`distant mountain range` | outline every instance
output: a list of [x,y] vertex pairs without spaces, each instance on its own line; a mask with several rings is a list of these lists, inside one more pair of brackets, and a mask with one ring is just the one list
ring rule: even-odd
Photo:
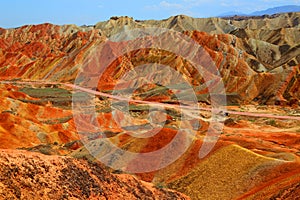
[[286,6],[282,6],[271,8],[265,10],[253,12],[248,14],[233,11],[224,13],[218,16],[219,17],[228,17],[237,15],[240,16],[256,16],[267,15],[271,15],[280,13],[295,12],[300,12],[300,6],[292,5],[288,5]]

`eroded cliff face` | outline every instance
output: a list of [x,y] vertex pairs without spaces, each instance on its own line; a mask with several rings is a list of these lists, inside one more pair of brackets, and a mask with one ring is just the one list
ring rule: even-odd
[[1,67],[2,65],[1,75],[2,79],[17,78],[36,80],[49,79],[53,80],[68,81],[73,81],[79,68],[78,66],[82,61],[86,52],[94,45],[102,40],[101,33],[99,30],[81,28],[74,25],[57,26],[50,24],[43,24],[39,25],[24,26],[16,29],[5,30],[1,29]]
[[[299,99],[299,49],[300,42],[299,29],[299,13],[277,15],[270,18],[247,19],[243,20],[214,18],[206,19],[195,19],[185,16],[177,16],[161,21],[136,21],[128,17],[112,18],[108,21],[99,23],[94,27],[78,27],[74,25],[56,26],[51,24],[33,25],[8,30],[0,29],[0,60],[1,70],[0,75],[1,79],[12,79],[16,78],[36,80],[44,80],[70,82],[74,81],[87,55],[98,45],[103,43],[109,35],[113,35],[121,31],[137,28],[155,26],[155,27],[175,29],[184,33],[199,43],[208,52],[218,68],[225,84],[227,93],[240,95],[240,103],[248,103],[254,100],[263,103],[273,104],[288,101],[294,101]],[[166,58],[161,60],[161,52],[140,50],[131,54],[129,58],[122,57],[107,68],[114,68],[107,71],[112,77],[104,77],[100,85],[107,84],[107,81],[112,81],[111,88],[125,72],[142,63],[155,62],[171,65],[175,69],[182,68],[186,69],[190,68],[189,63],[184,62],[179,55],[165,54]],[[189,73],[190,79],[196,75]]]
[[[300,42],[299,12],[268,17],[219,19],[221,18],[195,19],[185,16],[178,16],[160,21],[149,20],[138,21],[128,17],[113,17],[108,21],[99,23],[94,26],[82,27],[71,25],[58,26],[50,24],[30,25],[12,29],[0,29],[0,149],[24,149],[50,155],[70,155],[77,158],[85,157],[94,162],[97,156],[90,154],[89,148],[108,147],[109,142],[126,151],[143,153],[156,151],[168,145],[178,135],[177,150],[183,149],[187,139],[192,141],[181,157],[166,167],[155,171],[135,174],[142,180],[155,183],[160,187],[166,187],[178,190],[196,199],[230,199],[237,198],[262,199],[297,195],[300,177],[299,164],[299,120],[288,119],[284,120],[252,117],[233,114],[227,116],[219,139],[215,147],[205,159],[200,159],[198,155],[209,126],[210,112],[203,111],[196,117],[182,117],[183,110],[173,107],[149,117],[149,105],[141,103],[130,103],[128,113],[123,113],[124,105],[103,96],[90,97],[87,93],[76,93],[74,89],[63,83],[74,83],[76,77],[79,84],[85,79],[78,80],[78,73],[89,80],[87,85],[82,85],[107,94],[119,95],[131,91],[130,97],[134,100],[166,103],[170,105],[179,105],[178,94],[187,98],[191,93],[185,92],[186,86],[174,81],[170,75],[176,70],[189,84],[198,101],[197,106],[209,109],[212,104],[206,80],[217,80],[209,84],[218,91],[219,82],[224,83],[228,105],[236,105],[227,108],[237,111],[293,116],[299,116],[300,82],[299,48]],[[15,180],[2,179],[2,190],[9,190],[1,197],[6,198],[22,196],[34,197],[31,190],[44,184],[43,178],[51,179],[51,184],[37,191],[38,197],[58,198],[67,195],[77,197],[81,195],[85,197],[131,198],[186,199],[183,195],[170,191],[158,190],[127,175],[112,175],[103,169],[104,179],[99,173],[93,175],[96,166],[70,158],[48,157],[19,151],[1,151],[0,156],[0,169],[2,174],[12,174]],[[86,60],[91,54],[105,43],[109,37],[122,31],[154,26],[161,28],[174,29],[201,46],[217,69],[217,73],[204,64],[201,72],[197,71],[191,62],[174,52],[152,48],[143,48],[127,52],[108,63],[104,71],[98,67],[100,60]],[[109,42],[103,54],[92,54],[104,59],[114,56],[114,49],[127,46],[130,42],[125,41],[121,43]],[[137,82],[133,79],[128,80],[123,77],[127,74],[150,76],[158,82],[143,84],[136,88]],[[84,188],[81,183],[71,185],[62,181],[61,177],[74,181],[84,173],[92,189]],[[138,155],[126,160],[124,172],[140,160]],[[175,46],[169,35],[163,33],[160,39],[166,46]],[[150,163],[159,165],[165,162],[164,155],[152,159]],[[48,175],[43,172],[43,166],[48,166],[60,172]],[[134,134],[140,133],[153,135],[148,138],[137,138]],[[54,188],[61,183],[66,186],[59,192]],[[83,107],[74,107],[74,101],[83,102]],[[97,122],[100,127],[101,132],[90,125]],[[66,177],[62,173],[70,173],[74,168],[76,173]],[[32,174],[28,168],[37,168],[37,174]],[[95,105],[94,113],[89,113],[91,105]],[[169,66],[171,69],[156,67],[159,65]],[[78,121],[74,120],[78,116],[84,116]],[[117,150],[116,154],[122,160],[122,156]],[[98,186],[102,184],[106,187],[102,190]],[[194,53],[188,50],[184,49],[184,53]],[[8,167],[8,163],[19,163]],[[104,151],[99,153],[98,157],[103,156]],[[24,181],[21,176],[29,176]],[[110,190],[113,185],[118,190]],[[112,196],[116,192],[122,196]],[[22,187],[30,185],[28,190]],[[139,66],[147,65],[141,70]],[[153,42],[154,37],[148,41]]]

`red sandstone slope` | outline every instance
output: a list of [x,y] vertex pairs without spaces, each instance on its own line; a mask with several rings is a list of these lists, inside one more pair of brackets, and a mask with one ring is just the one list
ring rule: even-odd
[[39,102],[37,98],[30,97],[24,93],[19,91],[19,87],[7,84],[8,85],[0,85],[0,93],[1,97],[0,100],[1,104],[0,123],[0,137],[1,139],[0,148],[11,148],[32,147],[43,143],[46,144],[54,144],[52,143],[65,144],[78,139],[75,128],[74,123],[72,123],[72,111],[64,108],[54,106],[46,99]]
[[[233,94],[237,93],[243,101],[249,102],[255,100],[265,103],[269,103],[299,100],[299,48],[300,40],[294,35],[297,31],[296,25],[288,29],[281,22],[282,28],[281,32],[265,33],[269,37],[263,37],[262,28],[244,26],[248,21],[233,21],[233,26],[248,33],[243,35],[238,32],[234,32],[225,35],[221,30],[218,35],[196,31],[185,33],[200,44],[208,52],[219,69],[226,85],[226,92]],[[98,26],[101,30],[90,27],[77,27],[72,25],[58,26],[47,24],[27,26],[9,30],[1,29],[0,34],[0,78],[4,79],[23,78],[21,79],[73,82],[78,74],[79,67],[91,49],[104,41],[106,37],[101,33],[115,30],[126,21],[123,17],[109,20],[110,26]],[[145,56],[142,49],[132,55],[136,61],[123,62],[124,57],[112,64],[114,69],[121,67],[124,72],[131,66],[143,63],[142,57],[156,62],[168,64],[176,58],[170,56],[164,60],[153,57],[153,52]],[[281,15],[267,22],[262,19],[253,19],[251,24],[260,24],[263,20],[271,31],[272,29],[273,21],[280,20],[284,16],[296,19],[297,14],[291,16]],[[120,76],[120,71],[113,71],[107,70],[107,74],[114,73],[119,75],[110,79],[103,79],[106,85],[108,80],[115,82]],[[181,18],[171,23],[189,23],[190,18]],[[127,19],[131,24],[130,28],[149,27],[151,23],[140,26],[133,26],[133,19]],[[178,65],[182,63],[184,68],[190,67],[178,59]],[[283,38],[283,32],[288,32],[290,37]],[[167,26],[165,22],[157,23],[161,27]],[[207,19],[197,19],[200,24]],[[195,30],[203,30],[195,26]],[[283,41],[278,44],[278,40]]]
[[[160,22],[151,21],[137,22],[130,18],[114,18],[106,23],[100,23],[95,27],[57,26],[52,24],[32,25],[6,30],[0,29],[0,142],[0,148],[24,148],[49,154],[67,155],[71,152],[74,157],[91,157],[79,140],[81,135],[87,146],[97,145],[104,146],[111,140],[121,148],[134,152],[151,152],[164,147],[177,135],[179,135],[178,150],[185,144],[185,137],[193,140],[191,145],[178,160],[165,168],[148,173],[136,174],[142,179],[166,187],[177,189],[195,199],[214,199],[218,198],[225,199],[239,198],[262,199],[266,197],[283,197],[287,195],[295,196],[298,190],[299,174],[299,120],[278,120],[230,115],[230,119],[226,120],[220,139],[209,156],[199,160],[198,153],[208,128],[210,115],[205,112],[197,113],[195,118],[181,117],[182,110],[171,108],[167,109],[166,114],[158,112],[156,116],[149,117],[149,106],[131,103],[128,108],[132,121],[123,114],[124,106],[103,97],[97,96],[91,100],[86,94],[76,93],[61,83],[73,83],[90,51],[105,41],[107,36],[119,32],[121,25],[127,24],[129,29],[153,25],[178,30],[201,45],[209,54],[223,77],[229,104],[288,104],[294,107],[251,106],[231,107],[240,111],[296,116],[300,113],[298,108],[300,95],[299,62],[299,40],[297,23],[291,23],[299,14],[295,13],[272,18],[235,21],[219,19],[194,19],[184,16],[179,16]],[[201,106],[208,108],[211,103],[204,80],[217,78],[215,74],[208,70],[201,77],[189,62],[174,53],[163,50],[151,49],[140,49],[119,57],[110,64],[99,82],[94,82],[99,72],[95,66],[85,68],[83,74],[93,77],[95,89],[109,93],[118,84],[120,91],[114,91],[122,94],[123,90],[133,88],[136,82],[119,80],[128,71],[140,73],[135,67],[147,63],[156,63],[166,65],[180,72],[191,85]],[[161,82],[145,84],[133,91],[132,99],[177,104],[176,93],[166,86],[170,78],[170,71],[157,68],[156,72],[146,69],[142,72]],[[144,139],[133,137],[141,130],[150,134],[158,129],[157,135]],[[126,161],[128,169],[141,159],[137,156]],[[106,58],[117,45],[111,42],[105,54],[99,56]],[[72,110],[72,95],[76,96],[75,100],[84,103]],[[74,121],[75,116],[82,116],[78,122],[83,128],[78,132]],[[164,162],[164,157],[151,159],[151,163],[159,165]],[[168,37],[162,37],[162,41],[168,46],[175,45]],[[102,132],[92,127],[91,122],[99,122]],[[95,103],[95,117],[87,109]],[[17,187],[8,195],[19,195]],[[65,158],[59,158],[54,163],[65,163]],[[181,84],[175,85],[170,86],[183,91]],[[37,81],[35,83],[21,84],[25,80]],[[66,164],[81,162],[67,159]],[[24,193],[31,197],[32,193],[24,189]],[[209,33],[198,31],[206,27]],[[19,158],[12,158],[10,162],[17,162]],[[177,133],[179,129],[183,129],[182,136]],[[57,185],[57,176],[51,174]],[[39,162],[44,162],[48,158],[42,157]],[[33,180],[32,187],[39,188]],[[4,153],[6,157],[11,157],[10,153]],[[98,157],[106,152],[99,151]],[[288,18],[288,25],[282,22]],[[5,185],[12,183],[5,179]],[[68,194],[73,193],[71,185]],[[117,110],[117,117],[112,113]],[[195,135],[190,137],[191,130]],[[189,96],[188,92],[181,95]],[[116,150],[116,155],[122,158]]]
[[25,79],[38,80],[42,79],[61,80],[66,81],[75,79],[77,69],[73,69],[77,64],[81,63],[85,53],[87,51],[98,42],[101,42],[103,39],[99,30],[91,29],[86,30],[73,25],[58,26],[50,24],[43,24],[37,25],[24,26],[17,29],[1,30],[0,45],[0,54],[1,56],[0,61],[2,69],[0,76],[3,79],[21,78]]
[[[280,125],[280,121],[276,121],[278,127],[268,126],[262,121],[253,122],[244,120],[238,120],[238,117],[233,117],[235,123],[229,124],[225,128],[216,145],[208,156],[202,159],[199,158],[200,147],[203,145],[203,135],[197,132],[187,150],[175,161],[171,164],[161,169],[150,172],[140,173],[136,175],[143,180],[157,184],[180,191],[188,195],[193,199],[233,199],[237,198],[264,199],[272,196],[280,195],[279,190],[283,191],[300,181],[299,160],[299,145],[300,135],[289,127],[300,129],[300,124]],[[110,164],[116,167],[121,160],[121,170],[130,170],[135,169],[143,157],[139,155],[132,156],[124,158],[125,154],[119,151],[122,149],[128,152],[137,152],[144,153],[157,151],[171,144],[172,147],[176,142],[176,150],[172,156],[176,156],[185,145],[190,134],[182,132],[178,133],[175,127],[181,123],[188,124],[188,122],[175,120],[172,124],[165,125],[169,128],[164,128],[150,138],[141,139],[129,135],[132,133],[121,133],[109,139],[92,139],[82,148],[72,153],[71,155],[78,158],[85,157],[92,160],[97,159],[101,160],[106,153],[112,151],[114,156]],[[149,160],[145,165],[145,170],[150,166],[158,167],[164,164],[169,159],[168,154],[165,152]],[[111,146],[110,142],[120,147],[120,149],[115,149]],[[296,195],[297,191],[291,190],[289,195]],[[139,132],[143,127],[136,126],[136,132]],[[175,136],[178,137],[179,142],[174,140]],[[89,152],[93,152],[92,157]]]
[[190,199],[184,195],[174,191],[156,188],[152,185],[148,183],[142,182],[129,175],[121,174],[112,174],[106,171],[104,167],[100,165],[86,162],[88,161],[78,160],[69,157],[47,156],[35,153],[31,153],[23,151],[5,150],[0,150],[0,198],[3,199],[173,199]]

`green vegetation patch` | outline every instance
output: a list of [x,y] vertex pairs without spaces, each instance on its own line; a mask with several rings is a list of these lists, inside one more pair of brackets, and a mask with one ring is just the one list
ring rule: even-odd
[[24,87],[26,88],[21,88],[19,91],[24,93],[32,97],[38,98],[53,97],[72,97],[72,93],[69,91],[65,89],[59,88],[52,88],[48,87],[44,88],[34,88]]

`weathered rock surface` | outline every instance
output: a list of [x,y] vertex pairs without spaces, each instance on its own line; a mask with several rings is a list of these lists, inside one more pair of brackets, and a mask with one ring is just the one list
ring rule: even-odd
[[111,174],[102,166],[98,164],[92,163],[82,160],[77,160],[69,157],[47,156],[36,153],[30,153],[25,151],[7,150],[0,150],[0,198],[3,199],[183,199],[189,199],[187,196],[171,190],[156,188],[154,185],[140,181],[132,176],[123,174]]
[[[63,106],[66,102],[56,102],[60,100],[60,95],[64,95],[65,90],[58,91],[53,88],[48,88],[48,94],[43,94],[47,89],[35,91],[32,87],[30,91],[38,92],[39,98],[35,98],[30,96],[25,93],[19,91],[19,86],[9,85],[10,84],[5,85],[1,84],[0,89],[1,98],[0,99],[1,104],[0,113],[0,133],[1,139],[0,148],[14,148],[31,147],[42,144],[51,144],[56,143],[61,144],[65,144],[79,139],[76,133],[76,128],[74,125],[72,111],[63,107],[57,107],[50,102],[54,100],[45,98],[48,97],[57,98],[55,102]],[[51,90],[54,90],[51,95]],[[29,93],[29,90],[25,91]]]
[[[222,19],[218,18],[196,19],[185,16],[178,16],[160,21],[136,21],[128,17],[112,18],[108,21],[99,23],[94,27],[78,27],[74,25],[57,26],[51,24],[31,25],[9,30],[1,29],[0,34],[0,79],[11,79],[18,78],[36,80],[45,80],[71,82],[75,80],[83,61],[92,49],[105,41],[106,37],[124,31],[124,25],[127,30],[144,27],[158,27],[172,29],[183,32],[198,42],[209,53],[219,70],[225,83],[227,93],[240,95],[242,102],[250,102],[254,100],[264,103],[273,104],[299,100],[299,52],[300,39],[299,34],[299,13],[288,13],[264,18],[236,19]],[[135,62],[124,57],[112,64],[115,71],[106,70],[108,74],[113,73],[110,79],[103,77],[102,84],[106,84],[110,81],[115,82],[127,71],[133,66],[150,61],[165,64],[171,64],[176,57],[169,55],[164,61],[158,58],[161,52],[146,52],[142,50],[134,53]],[[181,61],[180,58],[176,58],[175,68],[189,68],[188,64]]]
[[[135,100],[141,100],[179,105],[178,96],[189,97],[191,93],[186,91],[186,86],[176,79],[177,83],[172,82],[172,71],[166,68],[159,68],[155,64],[166,65],[180,73],[190,85],[201,107],[209,108],[212,103],[205,80],[209,79],[218,81],[209,83],[218,90],[219,74],[225,86],[227,103],[239,106],[228,108],[240,111],[295,116],[299,116],[300,84],[300,39],[299,12],[271,16],[248,18],[222,18],[195,19],[185,16],[178,16],[160,21],[149,20],[138,21],[128,17],[114,17],[105,22],[100,22],[94,26],[80,27],[73,25],[58,26],[50,24],[30,25],[12,29],[0,29],[0,149],[24,149],[50,155],[71,155],[78,158],[85,157],[93,161],[106,153],[96,146],[105,147],[110,142],[127,151],[136,152],[152,152],[166,146],[182,130],[177,146],[177,151],[183,148],[187,138],[192,140],[190,146],[178,160],[164,168],[153,172],[135,174],[142,180],[155,183],[158,187],[169,187],[180,191],[195,199],[239,199],[296,198],[299,191],[300,171],[299,173],[300,126],[299,121],[290,119],[282,120],[233,115],[228,117],[217,144],[211,153],[203,159],[199,159],[198,153],[208,129],[210,113],[202,111],[195,117],[182,117],[183,111],[177,108],[169,108],[162,112],[144,104],[130,103],[128,113],[124,112],[124,103],[100,96],[91,97],[86,93],[76,93],[61,83],[73,83],[79,73],[91,78],[91,85],[81,85],[88,87],[93,86],[93,90],[118,95],[122,94]],[[0,151],[0,192],[0,198],[56,199],[61,198],[120,198],[185,199],[186,197],[171,191],[154,189],[152,185],[141,182],[127,175],[111,175],[100,166],[66,157],[48,157],[23,151],[5,151]],[[121,31],[152,26],[177,30],[203,47],[219,71],[218,74],[206,69],[201,76],[190,63],[180,56],[164,50],[144,49],[128,52],[111,62],[103,73],[94,62],[82,70],[85,59],[111,36]],[[137,83],[135,80],[128,81],[122,76],[128,72],[142,75],[158,81],[141,85],[133,90]],[[101,58],[109,58],[117,46],[113,42],[106,46],[107,50]],[[126,163],[124,171],[139,161],[140,157],[136,156],[124,161]],[[140,70],[137,66],[153,62],[156,68]],[[162,34],[162,41],[168,46],[174,46],[174,41]],[[150,163],[159,165],[164,162],[164,156],[152,159]],[[95,146],[96,157],[91,156],[86,147],[91,147]],[[83,102],[82,107],[72,107],[72,102]],[[134,137],[140,132],[151,137],[143,138]],[[122,160],[122,155],[117,150],[116,155]],[[126,47],[127,42],[123,42],[119,47]],[[99,83],[97,79],[101,71],[102,75]],[[91,110],[91,105],[95,105],[95,110]],[[78,122],[73,118],[80,116]],[[93,127],[97,122],[100,127]]]
[[[200,148],[203,144],[203,136],[201,129],[206,130],[208,125],[201,121],[202,127],[196,134],[185,152],[173,163],[163,168],[151,172],[137,173],[138,177],[148,182],[152,182],[163,187],[171,188],[184,193],[194,199],[243,199],[247,198],[252,199],[267,199],[277,195],[282,196],[286,190],[286,195],[295,196],[297,193],[297,189],[288,190],[287,188],[298,188],[294,185],[300,181],[299,160],[299,143],[300,137],[297,131],[300,127],[299,121],[265,121],[261,119],[238,120],[238,116],[232,116],[233,123],[226,125],[216,145],[207,157],[200,159],[199,156]],[[177,156],[181,149],[186,148],[187,140],[191,138],[190,133],[184,133],[184,128],[187,124],[191,131],[193,122],[175,120],[160,130],[148,130],[149,135],[152,131],[157,133],[151,137],[147,138],[135,138],[130,132],[126,131],[110,138],[91,139],[85,146],[73,152],[69,155],[79,158],[86,158],[92,161],[103,159],[108,152],[113,154],[115,159],[112,159],[112,166],[116,166],[121,162],[122,170],[129,171],[137,167],[137,163],[142,159],[142,155],[129,156],[119,150],[121,149],[127,152],[145,153],[158,151],[167,146],[176,144],[176,149],[171,156]],[[155,157],[155,159],[149,159],[145,166],[145,171],[149,168],[154,167],[158,168],[166,162],[170,156],[165,151]],[[136,126],[135,133],[146,129],[145,126]],[[120,148],[116,150],[112,143]],[[181,126],[181,133],[176,129]]]

